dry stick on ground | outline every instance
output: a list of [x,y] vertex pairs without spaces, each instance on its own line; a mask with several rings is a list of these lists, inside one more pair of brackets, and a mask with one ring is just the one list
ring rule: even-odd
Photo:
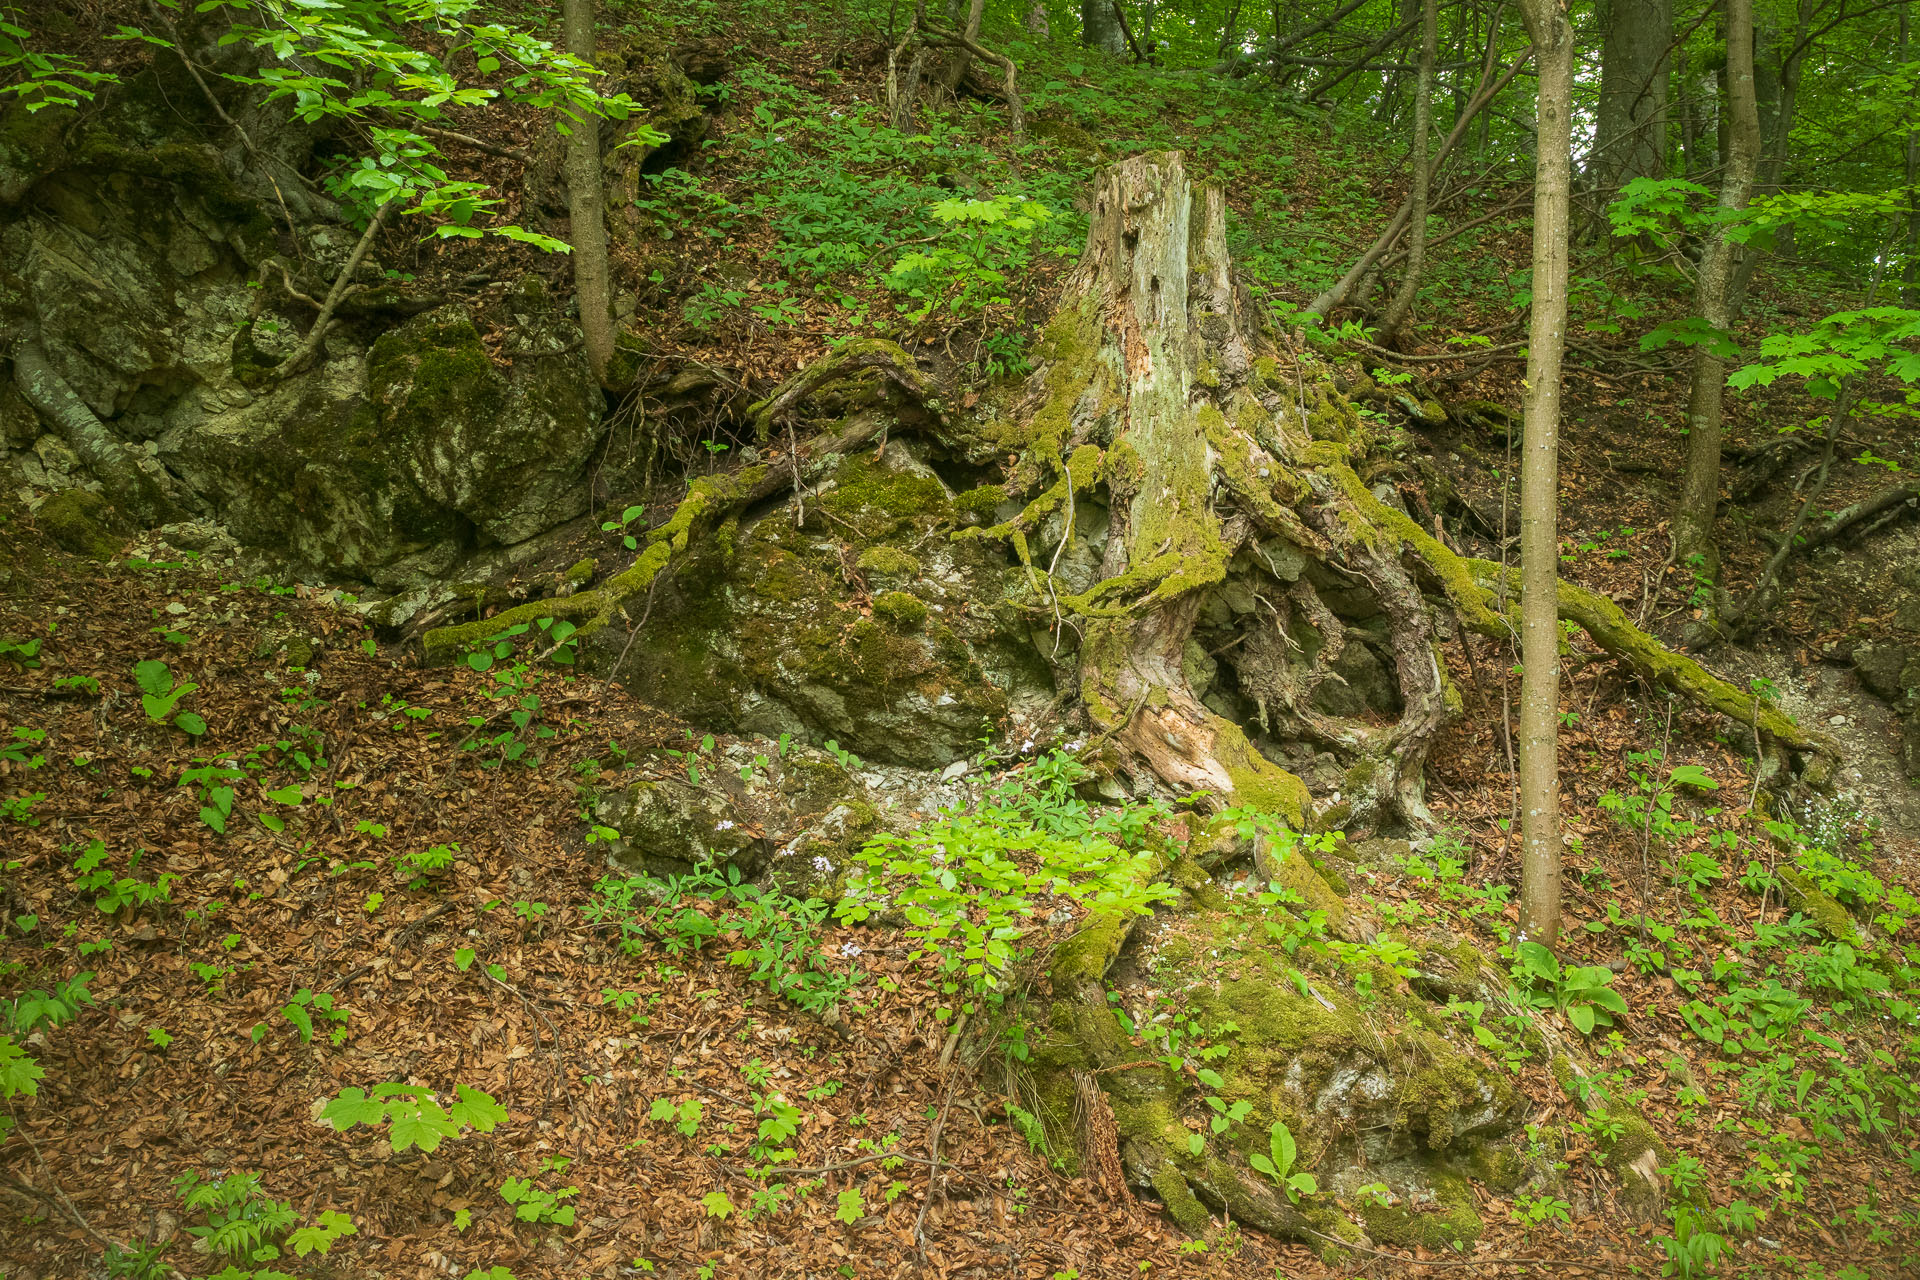
[[[81,1214],[62,1188],[28,1129],[18,1121],[18,1115],[9,1104],[9,1112],[15,1121],[13,1131],[26,1141],[36,1161],[52,1188],[52,1196],[66,1211],[73,1221],[83,1232],[109,1250],[119,1250],[122,1246],[92,1226]],[[168,1266],[164,1273],[173,1280],[186,1280],[180,1272]],[[46,1198],[46,1194],[28,1186],[35,1194]]]
[[950,1078],[946,1098],[936,1118],[930,1137],[930,1165],[928,1189],[915,1223],[913,1235],[917,1254],[924,1263],[926,1257],[924,1222],[932,1202],[935,1190],[935,1182],[940,1171],[939,1152],[941,1136],[952,1101],[953,1093],[958,1081],[956,1077]]

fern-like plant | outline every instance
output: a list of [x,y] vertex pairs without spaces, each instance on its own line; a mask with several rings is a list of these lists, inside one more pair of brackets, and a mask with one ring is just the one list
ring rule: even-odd
[[261,1194],[259,1173],[231,1174],[217,1181],[204,1181],[191,1170],[174,1181],[187,1212],[205,1214],[204,1224],[187,1228],[190,1234],[205,1240],[210,1251],[223,1257],[249,1262],[268,1261],[279,1256],[278,1244],[298,1219],[290,1204]]

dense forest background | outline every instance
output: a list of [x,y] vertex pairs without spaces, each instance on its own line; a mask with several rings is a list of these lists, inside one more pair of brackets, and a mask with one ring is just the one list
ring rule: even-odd
[[1920,521],[1920,64],[1909,5],[1889,0],[1306,0],[1186,3],[339,0],[37,0],[0,6],[0,1269],[24,1277],[632,1276],[1593,1275],[1895,1277],[1920,1273]]

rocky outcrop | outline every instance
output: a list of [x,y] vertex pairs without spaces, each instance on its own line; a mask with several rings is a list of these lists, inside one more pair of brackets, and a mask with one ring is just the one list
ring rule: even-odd
[[977,541],[955,541],[949,536],[967,520],[946,484],[900,440],[843,457],[798,508],[787,502],[731,520],[699,544],[654,599],[645,644],[636,646],[620,673],[635,693],[696,723],[775,736],[786,732],[810,741],[832,740],[875,761],[935,768],[970,754],[1016,710],[1042,704],[1054,694],[1049,676],[1018,615],[1006,607],[1010,570],[999,552]]
[[[402,589],[454,571],[470,554],[517,545],[584,512],[586,466],[604,434],[604,399],[586,364],[577,328],[536,279],[466,301],[411,299],[370,265],[311,369],[281,380],[275,370],[314,315],[294,292],[322,293],[358,234],[311,212],[321,200],[279,201],[258,174],[236,173],[188,119],[148,102],[158,91],[151,71],[118,89],[82,121],[63,111],[0,113],[0,314],[7,352],[30,352],[33,395],[0,392],[0,475],[30,511],[70,488],[102,489],[138,525],[190,518],[224,524],[243,544],[279,553],[290,570]],[[178,137],[154,132],[172,121],[182,126]]]

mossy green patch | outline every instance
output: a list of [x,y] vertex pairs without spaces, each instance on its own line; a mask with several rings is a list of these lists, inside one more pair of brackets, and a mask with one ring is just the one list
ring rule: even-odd
[[894,580],[909,580],[919,575],[923,569],[920,560],[906,551],[896,546],[883,544],[869,547],[862,551],[856,561],[856,567],[867,573]]
[[1432,1204],[1413,1205],[1403,1201],[1392,1206],[1382,1206],[1369,1198],[1362,1203],[1361,1212],[1368,1236],[1379,1245],[1416,1247],[1435,1252],[1449,1251],[1454,1246],[1474,1243],[1484,1228],[1477,1210],[1470,1182],[1459,1174],[1436,1164],[1422,1168],[1422,1175],[1431,1187],[1434,1197]]
[[872,602],[872,609],[876,616],[883,617],[904,629],[916,629],[925,622],[929,612],[927,604],[912,594],[902,591],[887,591],[875,596]]

